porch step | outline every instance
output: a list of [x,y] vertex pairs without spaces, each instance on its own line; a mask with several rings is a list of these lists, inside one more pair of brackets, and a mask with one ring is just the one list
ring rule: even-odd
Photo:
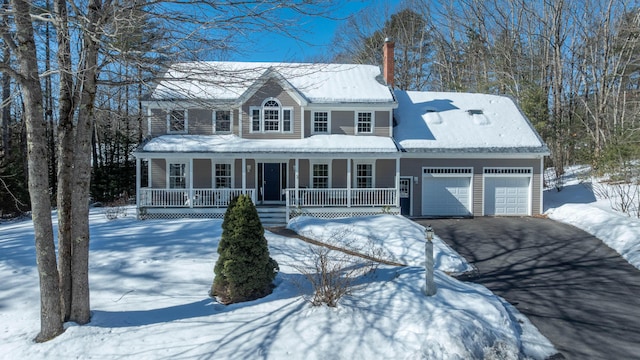
[[286,208],[283,206],[258,206],[257,210],[262,223],[263,227],[267,227],[284,226],[287,224],[286,213]]

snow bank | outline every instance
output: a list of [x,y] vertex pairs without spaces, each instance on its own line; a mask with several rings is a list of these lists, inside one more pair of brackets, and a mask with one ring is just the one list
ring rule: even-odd
[[587,204],[566,204],[547,211],[547,215],[552,219],[570,224],[584,230],[597,237],[621,255],[630,263],[640,270],[640,221],[611,211],[607,211],[596,206]]

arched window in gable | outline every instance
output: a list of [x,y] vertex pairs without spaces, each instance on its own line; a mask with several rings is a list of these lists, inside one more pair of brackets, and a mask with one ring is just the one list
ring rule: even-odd
[[280,120],[281,108],[280,104],[277,100],[273,99],[267,99],[263,104],[264,132],[276,132],[280,131]]
[[293,126],[292,122],[293,118],[293,108],[289,107],[283,107],[277,98],[268,98],[263,101],[261,106],[250,107],[251,128],[251,132],[274,132],[289,133],[293,131]]

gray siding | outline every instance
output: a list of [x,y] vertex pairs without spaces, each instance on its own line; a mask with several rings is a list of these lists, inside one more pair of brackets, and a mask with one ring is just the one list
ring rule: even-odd
[[375,124],[374,135],[379,136],[390,136],[389,129],[389,111],[375,111]]
[[212,110],[196,109],[188,109],[188,133],[196,135],[205,135],[212,134],[213,130],[212,121]]
[[395,159],[381,159],[376,161],[375,170],[375,178],[376,176],[375,187],[378,188],[390,188],[395,187],[395,176],[396,172]]
[[[301,137],[301,129],[300,108],[294,99],[274,80],[270,79],[250,98],[242,105],[242,137],[252,139],[263,139],[267,138],[280,139],[297,139]],[[293,133],[250,133],[250,107],[255,106],[261,106],[264,100],[271,97],[277,98],[283,107],[292,107],[292,121]]]
[[347,160],[343,159],[336,159],[332,161],[332,187],[339,188],[347,188],[347,180],[346,176],[347,170]]
[[540,203],[541,197],[540,187],[542,179],[539,159],[406,159],[401,159],[401,175],[418,177],[418,184],[414,184],[413,189],[412,200],[413,214],[417,216],[420,215],[422,207],[422,167],[473,167],[473,180],[472,189],[473,193],[472,206],[473,216],[481,216],[483,213],[484,196],[483,189],[483,168],[488,167],[529,167],[533,168],[531,202],[531,211],[532,215],[537,215],[541,213]]
[[332,111],[331,118],[331,134],[339,134],[354,135],[354,116],[355,116],[353,111]]
[[167,168],[165,159],[151,159],[151,173],[152,181],[151,188],[166,188],[167,184],[166,183],[166,174]]
[[151,109],[151,114],[150,118],[151,126],[151,136],[157,136],[162,135],[167,133],[166,111],[159,109]]
[[212,188],[212,164],[210,159],[193,159],[193,184],[194,188]]

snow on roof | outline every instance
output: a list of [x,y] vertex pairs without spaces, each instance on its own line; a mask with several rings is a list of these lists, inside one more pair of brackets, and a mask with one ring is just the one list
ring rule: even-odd
[[232,153],[379,153],[397,153],[397,149],[392,139],[388,137],[370,136],[336,135],[316,135],[303,139],[250,139],[240,138],[235,135],[164,135],[152,139],[142,147],[142,152],[183,152]]
[[506,151],[548,153],[548,149],[537,133],[512,100],[508,97],[484,94],[404,91],[395,91],[398,107],[394,113],[397,124],[394,130],[394,137],[402,149],[411,152],[440,152],[454,150],[484,152],[501,152]]
[[203,100],[235,100],[242,96],[252,85],[271,73],[275,72],[311,103],[329,103],[342,102],[369,103],[394,102],[390,89],[380,81],[381,76],[379,67],[371,65],[347,64],[276,63],[258,62],[186,62],[173,64],[164,75],[164,79],[159,82],[151,95],[152,100],[196,99]]

